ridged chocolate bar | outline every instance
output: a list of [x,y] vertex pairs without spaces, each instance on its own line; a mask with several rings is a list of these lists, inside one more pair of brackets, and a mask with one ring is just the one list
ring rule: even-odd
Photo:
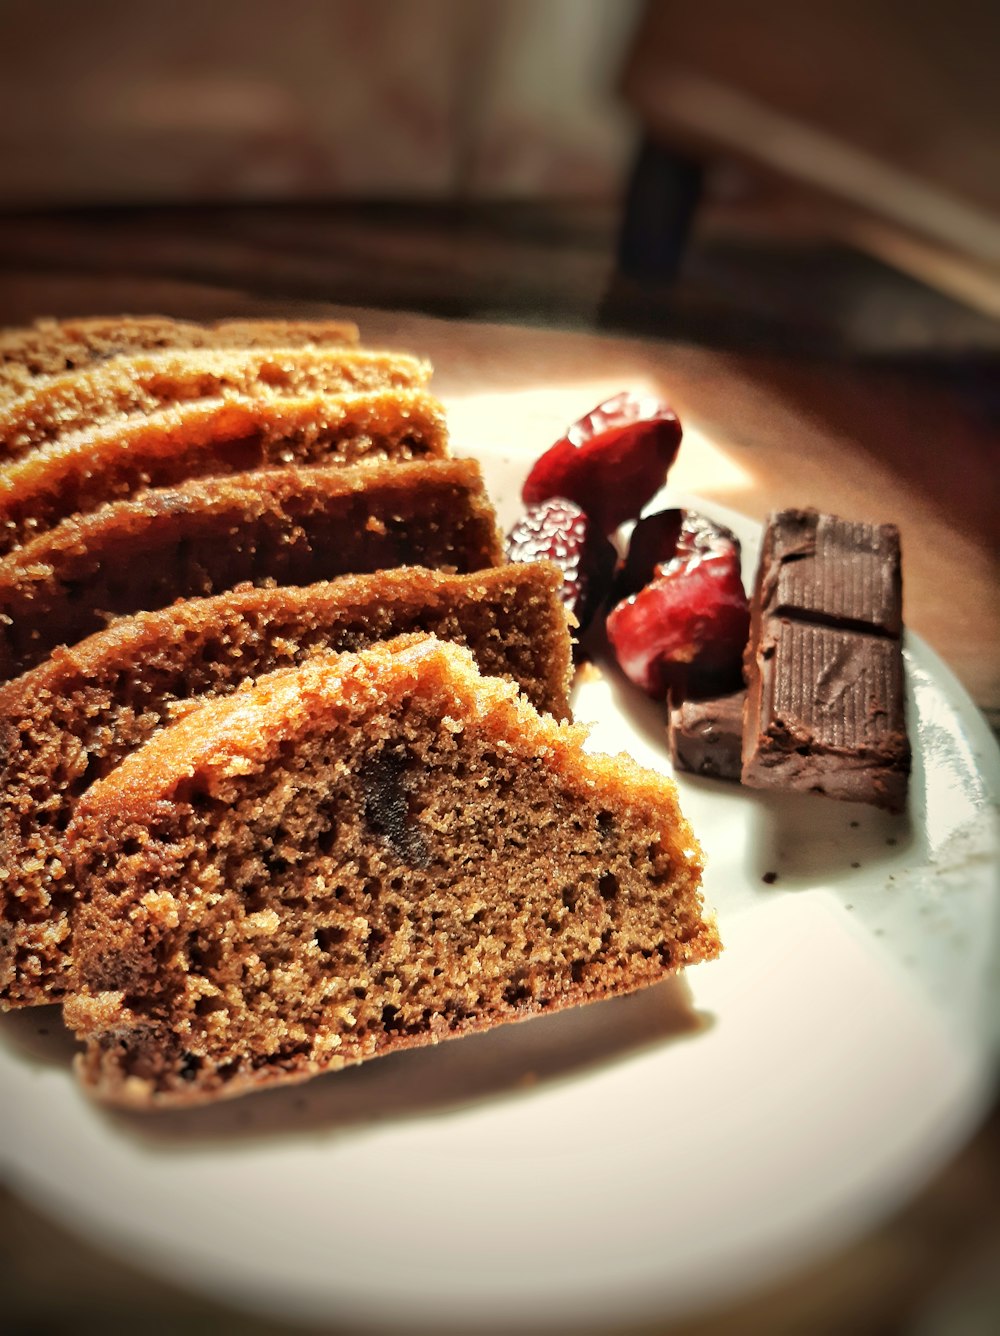
[[899,533],[895,526],[849,521],[813,510],[787,510],[771,516],[760,563],[765,572],[761,593],[762,604],[768,613],[822,624],[898,637],[902,629],[902,601]]
[[807,511],[784,511],[770,518],[751,604],[751,633],[745,665],[748,691],[744,725],[742,779],[748,785],[820,792],[836,798],[870,803],[896,812],[904,808],[911,757],[905,726],[901,642],[901,569],[898,531],[894,527],[854,523]]

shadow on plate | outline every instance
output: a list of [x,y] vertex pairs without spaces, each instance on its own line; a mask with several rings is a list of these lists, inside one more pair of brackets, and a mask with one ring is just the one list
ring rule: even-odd
[[425,1048],[405,1051],[295,1086],[261,1092],[203,1108],[169,1111],[153,1115],[111,1111],[108,1116],[151,1148],[189,1150],[193,1142],[340,1132],[391,1120],[448,1114],[488,1099],[523,1096],[538,1088],[708,1028],[712,1019],[695,1011],[686,981],[674,978],[634,994],[574,1008]]
[[61,1009],[57,1004],[43,1007],[27,1008],[0,1014],[0,1041],[30,1063],[39,1066],[69,1067],[80,1046],[62,1022]]

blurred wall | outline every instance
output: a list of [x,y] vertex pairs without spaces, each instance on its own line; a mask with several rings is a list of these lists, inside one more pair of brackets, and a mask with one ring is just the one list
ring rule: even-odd
[[85,0],[0,0],[0,206],[175,200],[542,196],[608,196],[615,193],[631,140],[612,88],[639,8],[639,0],[200,0]]

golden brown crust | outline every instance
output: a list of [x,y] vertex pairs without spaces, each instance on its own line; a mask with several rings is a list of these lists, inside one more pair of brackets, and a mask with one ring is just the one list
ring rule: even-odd
[[[0,686],[0,718],[31,708],[25,704],[47,696],[67,696],[91,682],[118,678],[130,663],[140,673],[145,662],[172,646],[182,664],[193,640],[203,654],[210,642],[214,658],[222,652],[214,645],[220,630],[241,621],[258,629],[265,620],[273,620],[279,629],[267,634],[285,638],[305,628],[330,628],[344,623],[354,636],[363,627],[372,628],[372,639],[389,639],[386,629],[400,620],[431,616],[442,619],[479,603],[506,615],[503,634],[494,629],[486,636],[498,659],[509,659],[517,618],[531,618],[530,602],[538,606],[531,625],[545,640],[544,654],[531,636],[523,635],[523,667],[508,675],[517,679],[536,708],[561,720],[569,717],[568,694],[572,676],[571,643],[561,635],[567,619],[559,594],[563,576],[554,562],[507,563],[459,575],[415,566],[348,575],[306,586],[244,586],[213,597],[184,599],[164,609],[117,618],[107,628],[72,646],[60,647],[34,669]],[[505,676],[496,670],[487,676]]]
[[158,728],[176,718],[199,698],[231,693],[245,680],[298,662],[321,650],[353,650],[400,633],[422,631],[469,646],[482,671],[515,681],[538,708],[565,719],[569,713],[570,645],[560,593],[561,575],[554,565],[540,563],[509,565],[461,576],[412,568],[351,577],[308,587],[246,588],[121,620],[78,646],[62,650],[0,691],[0,1007],[40,1005],[62,997],[72,963],[72,921],[77,898],[63,836],[81,788],[105,775]]
[[539,716],[508,684],[478,676],[466,650],[410,636],[356,655],[317,655],[299,668],[276,672],[225,699],[209,702],[154,738],[85,796],[69,831],[79,876],[91,892],[77,931],[81,987],[65,1006],[66,1021],[89,1042],[79,1073],[91,1092],[110,1102],[150,1108],[215,1099],[270,1083],[297,1080],[384,1053],[640,987],[719,951],[718,935],[699,897],[700,855],[669,780],[638,769],[629,759],[588,756],[580,730]]
[[[582,791],[597,781],[613,788],[627,774],[631,801],[652,802],[674,787],[661,775],[641,768],[624,753],[617,756],[584,753],[587,727],[540,716],[508,680],[481,677],[469,653],[416,633],[374,646],[359,654],[318,654],[304,664],[280,670],[248,683],[235,695],[206,702],[152,739],[86,793],[77,808],[79,821],[135,820],[196,774],[211,788],[226,779],[264,769],[316,727],[327,712],[340,713],[346,701],[372,694],[373,678],[390,701],[420,685],[454,698],[455,706],[511,745],[528,737],[544,749],[547,765]],[[670,838],[679,846],[698,847],[689,826],[679,823]]]
[[190,479],[298,464],[355,464],[371,460],[443,458],[448,454],[447,432],[441,403],[421,389],[396,389],[365,392],[252,400],[239,395],[184,403],[149,414],[140,413],[76,433],[31,451],[0,469],[0,556],[73,515],[90,513],[103,504]]
[[466,571],[498,564],[503,555],[500,537],[478,465],[472,460],[437,460],[347,468],[288,468],[187,482],[168,490],[150,490],[136,499],[107,505],[92,514],[67,520],[0,560],[0,678],[11,678],[40,662],[58,645],[73,644],[98,630],[114,616],[164,607],[176,598],[211,595],[245,582],[305,585],[346,573],[415,564]]
[[114,356],[146,350],[232,347],[349,346],[358,344],[358,328],[350,322],[321,320],[239,319],[200,323],[159,316],[119,316],[56,320],[44,318],[27,327],[0,330],[0,403],[25,391],[36,378],[87,367]]
[[110,420],[117,421],[130,415],[155,413],[172,405],[235,395],[265,401],[281,397],[309,397],[321,403],[322,396],[427,387],[431,372],[430,364],[408,355],[355,349],[268,348],[260,349],[160,351],[117,357],[93,367],[41,379],[15,400],[0,406],[0,456],[15,460],[36,447]]

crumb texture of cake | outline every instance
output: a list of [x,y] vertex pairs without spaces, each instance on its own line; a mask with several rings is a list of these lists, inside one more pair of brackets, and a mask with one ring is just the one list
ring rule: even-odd
[[382,390],[368,392],[250,400],[242,396],[186,402],[149,414],[139,413],[74,433],[31,451],[0,468],[0,554],[4,554],[71,516],[90,513],[104,504],[199,477],[226,475],[295,464],[314,465],[357,464],[376,461],[446,458],[449,450],[443,406],[422,389]]
[[431,364],[408,355],[349,348],[317,349],[274,348],[159,352],[117,357],[98,366],[42,379],[15,400],[0,407],[0,457],[16,458],[41,445],[109,419],[113,421],[129,415],[153,413],[170,405],[237,394],[253,400],[421,388],[430,380]]
[[230,319],[201,323],[160,316],[116,316],[57,320],[44,318],[27,327],[0,330],[0,404],[25,392],[36,379],[92,366],[117,356],[164,349],[357,346],[360,334],[354,323],[330,320]]
[[129,754],[201,699],[230,694],[248,679],[297,664],[319,651],[353,651],[403,633],[423,632],[469,647],[482,674],[513,680],[537,709],[567,720],[572,653],[557,568],[547,563],[506,565],[460,576],[407,567],[304,587],[246,588],[122,619],[72,649],[62,650],[0,691],[0,1008],[58,1002],[65,992],[72,964],[72,925],[78,895],[64,836],[81,793],[111,772]]
[[344,574],[415,565],[464,572],[500,564],[503,546],[477,463],[470,460],[435,460],[329,468],[286,468],[185,482],[172,489],[155,489],[60,524],[0,559],[0,678],[9,679],[41,662],[57,646],[75,644],[116,617],[164,607],[179,598],[214,595],[243,583],[305,585]]
[[77,1069],[86,1088],[103,1101],[140,1108],[198,1103],[331,1071],[369,1058],[645,986],[719,952],[718,934],[701,901],[699,850],[668,779],[639,769],[627,759],[587,755],[580,730],[538,714],[511,684],[478,675],[469,651],[425,637],[406,637],[351,656],[320,655],[199,708],[155,736],[85,795],[68,833],[77,877],[87,894],[77,924],[77,986],[64,1005],[65,1021],[87,1044]]

